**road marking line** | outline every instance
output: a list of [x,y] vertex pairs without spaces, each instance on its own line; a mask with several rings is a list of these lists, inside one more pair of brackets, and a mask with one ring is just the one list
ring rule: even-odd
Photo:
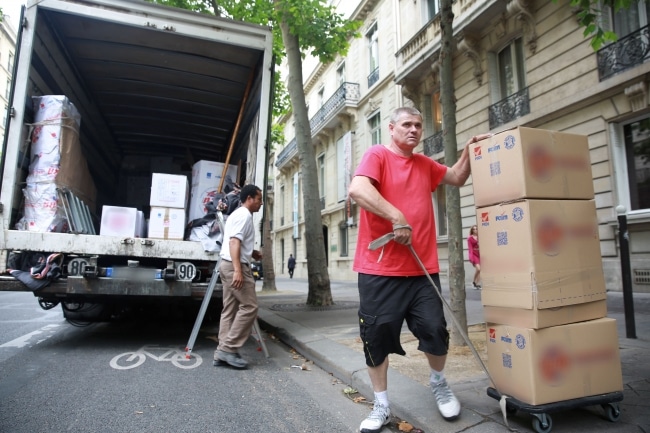
[[[54,335],[55,328],[57,328],[62,325],[55,324],[51,324],[45,326],[40,329],[24,335],[6,343],[0,345],[0,348],[7,348],[9,347],[22,348],[30,344],[30,342],[34,344],[38,344],[41,342]],[[50,333],[43,338],[41,338],[36,341],[31,341],[32,337],[45,333]]]

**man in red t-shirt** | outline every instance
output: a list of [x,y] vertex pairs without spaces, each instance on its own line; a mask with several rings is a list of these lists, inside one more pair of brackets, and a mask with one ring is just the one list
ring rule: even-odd
[[[471,138],[457,162],[450,168],[414,151],[420,142],[422,132],[422,114],[414,108],[401,107],[392,114],[389,124],[390,144],[373,146],[364,154],[349,188],[350,197],[361,207],[358,239],[353,268],[358,273],[360,333],[374,393],[374,411],[360,424],[361,433],[377,432],[390,421],[390,413],[387,388],[388,353],[406,354],[400,344],[400,334],[404,320],[419,342],[418,349],[425,353],[431,370],[430,382],[439,411],[446,420],[456,419],[460,412],[460,404],[448,385],[443,373],[449,341],[449,337],[441,300],[417,262],[411,254],[408,245],[412,245],[436,285],[440,287],[436,232],[432,200],[432,194],[441,183],[462,187],[470,175],[468,144],[487,138],[487,134]],[[368,244],[388,232],[394,232],[394,241],[374,251],[368,249]]]

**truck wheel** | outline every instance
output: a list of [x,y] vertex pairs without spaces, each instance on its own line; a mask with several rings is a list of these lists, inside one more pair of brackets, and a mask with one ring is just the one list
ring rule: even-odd
[[64,318],[70,323],[76,326],[84,326],[94,322],[109,321],[111,314],[111,310],[108,306],[104,304],[68,302],[61,302]]

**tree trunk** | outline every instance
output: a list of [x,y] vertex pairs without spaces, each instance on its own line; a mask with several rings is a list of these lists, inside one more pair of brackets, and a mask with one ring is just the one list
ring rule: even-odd
[[262,251],[263,257],[262,261],[263,267],[263,275],[262,291],[277,291],[273,263],[273,245],[271,237],[270,222],[270,218],[265,218],[263,222],[262,231],[263,240]]
[[286,52],[287,62],[289,71],[288,84],[288,89],[295,121],[296,137],[302,181],[302,195],[304,206],[305,242],[308,276],[308,292],[307,305],[316,306],[328,306],[333,304],[329,277],[327,267],[321,217],[316,161],[304,92],[302,73],[302,59],[299,47],[298,37],[291,32],[284,16],[280,25]]
[[[460,331],[467,333],[467,325],[465,281],[462,236],[462,222],[460,206],[460,193],[458,187],[446,185],[446,192],[448,229],[448,276],[451,298],[450,305],[454,315],[463,330],[458,330],[455,325],[451,327],[451,335],[450,344],[454,346],[462,346],[466,345]],[[452,0],[441,0],[441,41],[440,64],[441,100],[443,115],[443,132],[445,164],[451,167],[457,160],[456,119],[456,109],[452,62],[454,44],[452,22],[453,24]]]

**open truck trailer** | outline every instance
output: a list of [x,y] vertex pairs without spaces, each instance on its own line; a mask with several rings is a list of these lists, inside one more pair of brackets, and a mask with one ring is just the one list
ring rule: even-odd
[[[21,254],[56,255],[63,258],[60,268],[62,275],[34,293],[42,307],[49,308],[61,302],[66,319],[81,321],[102,321],[139,306],[165,302],[173,308],[201,303],[219,254],[206,251],[201,242],[143,237],[99,235],[103,206],[138,207],[145,219],[149,218],[149,190],[153,173],[186,175],[190,186],[192,166],[199,161],[212,161],[237,166],[237,184],[254,183],[265,190],[273,67],[271,29],[134,0],[31,0],[23,10],[16,49],[16,59],[1,162],[0,223],[2,234],[0,249],[0,291],[28,291],[33,290],[7,272],[9,258]],[[30,165],[34,164],[34,129],[38,127],[33,97],[58,94],[73,104],[79,114],[78,147],[61,148],[59,193],[50,206],[69,211],[68,219],[75,217],[72,200],[77,200],[87,224],[64,224],[60,231],[36,230],[25,223],[26,192],[30,187]],[[66,190],[74,194],[62,198]]]

